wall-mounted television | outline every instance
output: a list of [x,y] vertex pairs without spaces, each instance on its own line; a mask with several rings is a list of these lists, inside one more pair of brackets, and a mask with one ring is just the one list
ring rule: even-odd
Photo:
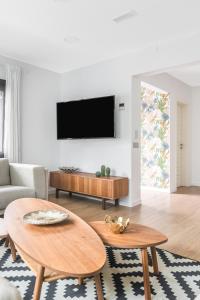
[[79,139],[83,138],[87,139],[92,138],[115,138],[115,96],[108,96],[106,97],[94,98],[88,99],[71,101],[65,102],[61,102],[57,103],[57,139]]

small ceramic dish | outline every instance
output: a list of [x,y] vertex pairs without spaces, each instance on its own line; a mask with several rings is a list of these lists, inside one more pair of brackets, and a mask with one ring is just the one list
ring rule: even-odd
[[23,219],[24,223],[36,225],[47,225],[59,223],[69,218],[69,215],[63,211],[55,210],[37,210],[39,211],[35,211],[25,214],[23,217]]
[[120,234],[118,233],[123,233],[124,231],[127,227],[129,223],[130,219],[128,218],[127,218],[120,216],[112,216],[106,215],[105,217],[105,221],[108,225],[110,229],[113,233]]

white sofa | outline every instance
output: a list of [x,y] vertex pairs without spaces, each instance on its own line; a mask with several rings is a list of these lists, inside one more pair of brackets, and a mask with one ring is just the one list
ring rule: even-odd
[[16,199],[21,198],[32,198],[30,197],[46,199],[48,198],[48,171],[44,167],[36,165],[24,164],[13,163],[9,163],[8,160],[3,158],[4,159],[0,159],[0,215],[9,203]]

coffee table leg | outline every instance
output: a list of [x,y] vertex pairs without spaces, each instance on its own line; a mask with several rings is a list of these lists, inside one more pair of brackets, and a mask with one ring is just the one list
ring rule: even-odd
[[155,247],[151,247],[152,262],[154,273],[157,275],[159,275],[159,271],[158,267],[157,256],[156,249]]
[[151,294],[149,278],[149,271],[148,258],[147,249],[141,249],[142,258],[143,270],[144,285],[145,299],[146,300],[151,300]]
[[9,236],[7,236],[5,242],[5,247],[8,247],[9,245]]
[[45,268],[43,266],[39,266],[39,268],[36,278],[34,290],[33,300],[39,300],[40,298],[41,290],[44,278],[44,274]]
[[9,243],[12,256],[14,262],[16,259],[16,251],[15,246],[11,238],[9,236]]
[[83,283],[83,278],[81,277],[79,277],[78,280],[79,285],[82,285]]
[[97,296],[98,300],[104,300],[102,287],[101,283],[100,274],[98,274],[94,276],[96,286],[97,292]]

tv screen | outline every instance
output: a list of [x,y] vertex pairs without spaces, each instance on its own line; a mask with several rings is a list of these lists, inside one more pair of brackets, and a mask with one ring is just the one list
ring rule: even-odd
[[115,137],[114,119],[115,97],[113,96],[108,96],[106,97],[96,98],[74,101],[65,102],[61,102],[57,103],[57,139],[68,139],[91,138],[111,138]]

